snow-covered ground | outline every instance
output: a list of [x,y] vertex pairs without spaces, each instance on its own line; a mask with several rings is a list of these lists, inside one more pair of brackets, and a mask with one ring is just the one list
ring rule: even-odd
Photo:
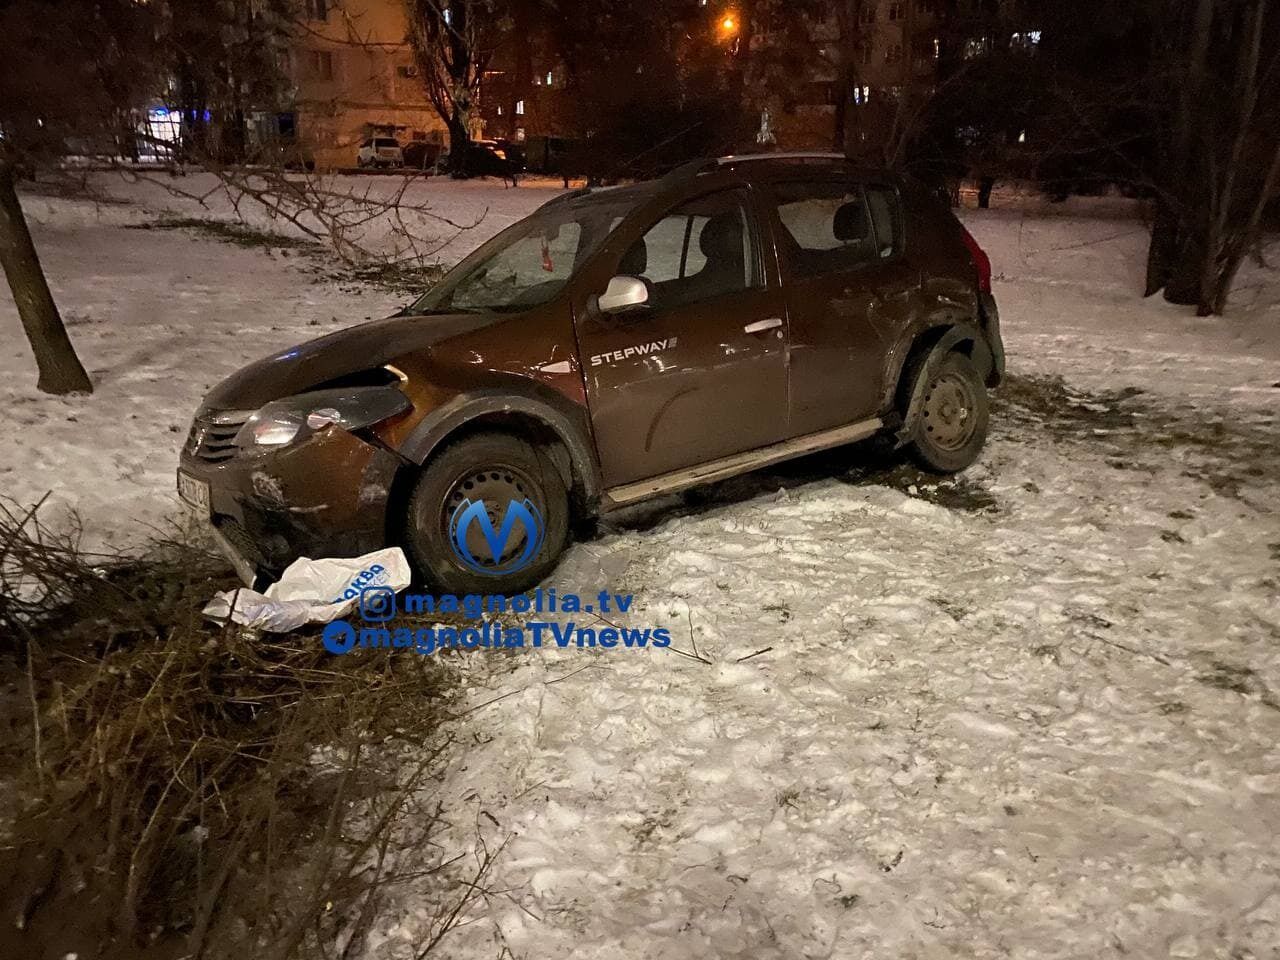
[[[528,651],[460,657],[476,708],[440,793],[453,828],[442,840],[450,853],[506,843],[482,898],[447,942],[449,957],[1092,957],[1101,955],[1270,958],[1280,940],[1280,423],[1280,280],[1250,266],[1229,319],[1196,320],[1187,310],[1137,298],[1145,250],[1142,222],[1113,210],[1025,205],[964,216],[994,260],[1013,379],[998,401],[983,461],[957,482],[933,484],[901,468],[860,466],[859,451],[826,454],[635,513],[574,550],[552,582],[561,589],[634,593],[627,624],[669,626],[680,652]],[[36,201],[36,240],[98,392],[91,398],[40,397],[11,302],[1,294],[0,491],[27,503],[48,490],[83,513],[92,537],[124,545],[177,512],[171,475],[188,418],[206,387],[247,359],[336,326],[387,312],[400,298],[318,278],[296,255],[264,254],[173,231],[127,229],[139,209]],[[411,886],[391,891],[366,951],[368,958],[402,957],[427,930],[436,892]],[[456,211],[485,206],[496,229],[552,193],[448,183],[424,186]]]

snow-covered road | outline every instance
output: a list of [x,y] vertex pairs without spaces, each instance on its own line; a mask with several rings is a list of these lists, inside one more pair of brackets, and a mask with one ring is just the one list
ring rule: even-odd
[[[631,514],[572,552],[554,585],[635,594],[628,623],[669,626],[679,650],[618,653],[549,650],[459,657],[474,705],[467,738],[440,790],[453,827],[440,839],[449,854],[506,842],[484,897],[448,941],[448,956],[542,958],[1093,956],[1272,957],[1280,936],[1280,422],[1280,282],[1251,266],[1229,319],[1197,320],[1184,309],[1136,298],[1144,252],[1141,222],[1080,206],[965,215],[994,260],[1013,377],[994,408],[992,441],[979,466],[943,485],[855,450],[811,458]],[[188,418],[207,386],[253,356],[389,309],[400,298],[314,278],[291,257],[121,224],[137,212],[107,211],[107,219],[48,203],[35,234],[72,333],[99,387],[92,399],[40,397],[11,302],[0,294],[0,492],[27,503],[52,487],[58,503],[80,507],[92,538],[123,545],[177,512],[171,472]],[[365,956],[400,957],[425,932],[437,891],[409,886],[390,892]],[[509,220],[540,197],[468,184],[466,196]]]

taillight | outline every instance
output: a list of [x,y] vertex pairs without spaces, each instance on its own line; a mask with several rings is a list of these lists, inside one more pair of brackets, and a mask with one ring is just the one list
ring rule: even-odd
[[962,238],[970,254],[978,274],[978,288],[985,293],[992,293],[992,268],[990,258],[965,227],[961,226]]

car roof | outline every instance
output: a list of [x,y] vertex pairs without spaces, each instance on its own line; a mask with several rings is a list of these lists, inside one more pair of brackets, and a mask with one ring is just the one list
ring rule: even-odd
[[583,187],[552,199],[549,204],[591,197],[620,196],[634,192],[638,199],[677,188],[705,175],[736,172],[750,178],[767,180],[804,174],[850,175],[857,178],[888,179],[894,175],[886,169],[861,166],[842,154],[821,152],[778,152],[772,153],[731,155],[694,160],[677,167],[663,176],[623,186]]
[[780,175],[792,176],[798,173],[826,173],[881,178],[891,175],[886,169],[860,166],[845,155],[831,152],[775,152],[776,153],[740,154],[695,160],[678,167],[662,178],[664,183],[673,184],[687,181],[703,175],[731,171],[743,174],[752,179],[771,179]]

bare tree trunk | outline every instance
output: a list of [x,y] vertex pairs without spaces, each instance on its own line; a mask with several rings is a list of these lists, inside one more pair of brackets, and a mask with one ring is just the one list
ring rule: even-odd
[[836,106],[833,128],[833,150],[853,157],[862,147],[856,140],[856,134],[860,131],[864,119],[854,107],[854,92],[860,82],[859,64],[862,56],[862,44],[867,38],[862,24],[863,0],[843,0],[834,7],[839,36],[837,78],[838,102]]
[[514,62],[513,81],[509,90],[507,136],[514,142],[517,136],[517,130],[524,124],[524,119],[518,112],[518,106],[523,101],[527,107],[531,106],[533,87],[533,40],[536,27],[534,11],[530,2],[519,2],[514,5],[512,40],[514,47]]
[[1178,217],[1168,197],[1162,196],[1157,199],[1156,213],[1152,225],[1148,253],[1146,273],[1146,283],[1143,296],[1149,297],[1160,291],[1166,284],[1172,275],[1178,240]]
[[13,169],[8,162],[0,159],[0,260],[38,366],[37,388],[43,392],[61,394],[80,392],[92,393],[92,384],[69,339],[46,280],[15,190]]
[[982,175],[979,179],[978,206],[981,209],[989,209],[991,196],[993,191],[996,180],[994,176]]
[[447,41],[449,50],[448,69],[452,85],[450,93],[452,109],[448,124],[450,135],[449,173],[456,178],[465,178],[468,173],[470,138],[472,65],[475,52],[473,47],[475,26],[472,21],[469,1],[453,4],[448,8],[452,15]]
[[1159,199],[1148,254],[1145,296],[1151,296],[1165,287],[1168,301],[1183,304],[1195,301],[1184,273],[1196,270],[1183,255],[1193,228],[1188,222],[1190,211],[1196,204],[1195,192],[1204,188],[1190,175],[1195,111],[1201,109],[1214,12],[1214,0],[1188,0],[1194,6],[1189,21],[1182,24],[1175,40],[1175,49],[1187,52],[1181,92],[1173,121],[1173,133],[1163,183],[1163,194]]
[[450,143],[450,151],[448,161],[448,171],[454,178],[466,178],[468,171],[468,155],[470,144],[470,135],[466,121],[460,111],[450,117],[448,124]]

